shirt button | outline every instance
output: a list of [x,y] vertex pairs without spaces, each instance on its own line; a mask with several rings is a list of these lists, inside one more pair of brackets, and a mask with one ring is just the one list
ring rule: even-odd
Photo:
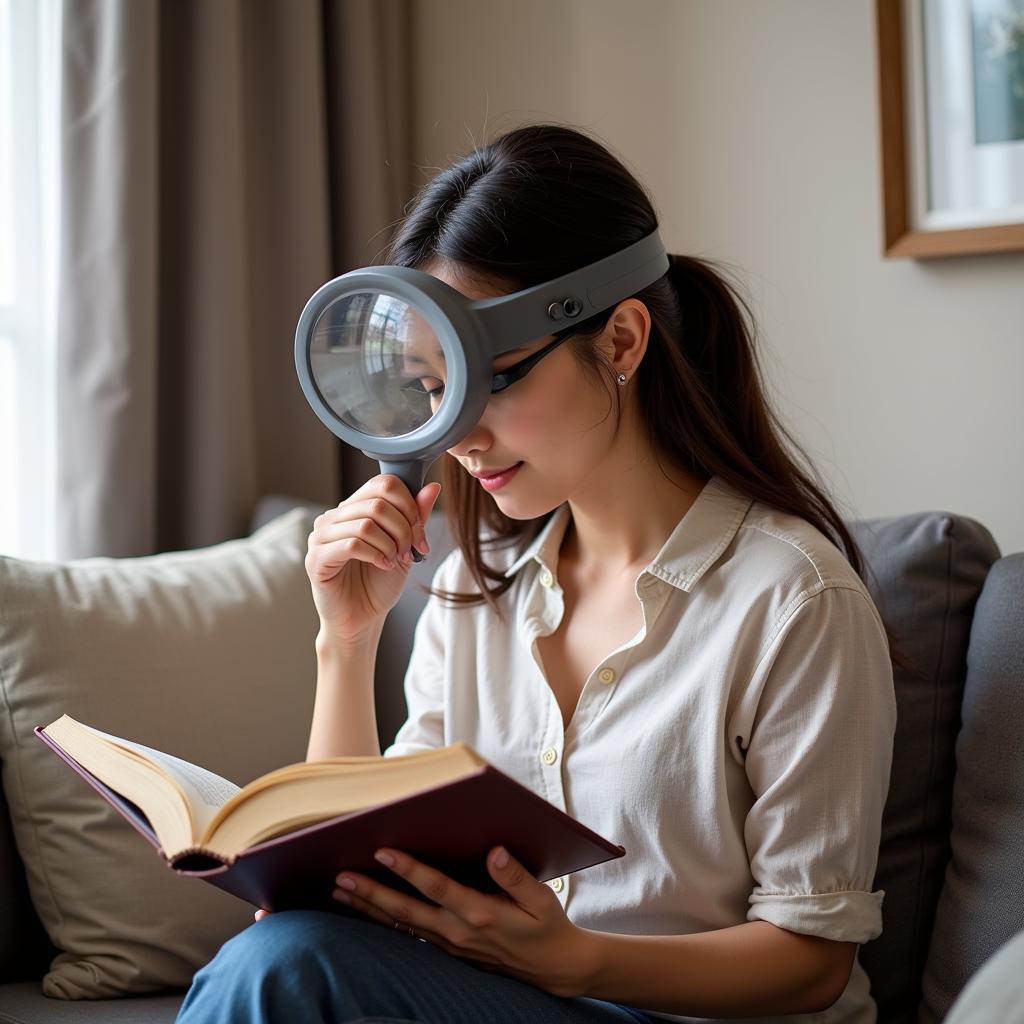
[[559,893],[564,889],[564,882],[562,878],[557,878],[552,880],[548,883],[555,893]]
[[543,568],[539,575],[539,580],[542,586],[546,588],[550,588],[554,581],[553,575],[547,568]]
[[552,748],[547,748],[541,755],[541,760],[546,765],[553,765],[557,759],[557,752]]
[[598,677],[602,683],[610,684],[615,680],[616,676],[615,671],[607,667],[600,671]]

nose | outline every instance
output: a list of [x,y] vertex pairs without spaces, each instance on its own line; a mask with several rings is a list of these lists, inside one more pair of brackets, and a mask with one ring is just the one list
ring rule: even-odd
[[484,423],[483,417],[468,433],[447,451],[457,459],[464,459],[476,453],[488,451],[493,442],[493,435]]

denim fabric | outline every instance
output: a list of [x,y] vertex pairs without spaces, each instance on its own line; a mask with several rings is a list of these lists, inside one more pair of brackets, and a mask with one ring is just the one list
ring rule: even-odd
[[624,1006],[593,999],[567,999],[553,996],[527,983],[476,968],[429,943],[374,923],[319,911],[293,910],[269,915],[226,942],[215,957],[196,974],[176,1020],[179,1024],[411,1024],[650,1024],[657,1019]]

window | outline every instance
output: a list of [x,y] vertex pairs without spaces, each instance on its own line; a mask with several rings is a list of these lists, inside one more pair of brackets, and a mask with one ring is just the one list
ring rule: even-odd
[[56,556],[55,518],[56,490],[54,342],[55,338],[55,291],[59,189],[57,150],[59,135],[59,0],[0,0],[0,553],[47,560]]

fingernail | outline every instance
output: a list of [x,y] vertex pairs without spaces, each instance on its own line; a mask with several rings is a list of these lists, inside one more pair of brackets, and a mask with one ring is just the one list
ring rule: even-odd
[[355,890],[357,884],[350,878],[347,877],[339,879],[338,883],[340,887],[346,890],[351,891]]
[[426,554],[430,552],[430,546],[424,533],[421,538],[421,542],[417,545],[419,550],[423,553]]
[[379,852],[374,855],[376,860],[388,867],[392,867],[395,863],[394,859],[390,854],[383,852]]
[[509,854],[502,846],[495,856],[495,862],[496,867],[501,868],[505,867],[509,861]]
[[351,904],[351,899],[348,894],[341,890],[334,890],[333,895],[334,899],[347,904]]

